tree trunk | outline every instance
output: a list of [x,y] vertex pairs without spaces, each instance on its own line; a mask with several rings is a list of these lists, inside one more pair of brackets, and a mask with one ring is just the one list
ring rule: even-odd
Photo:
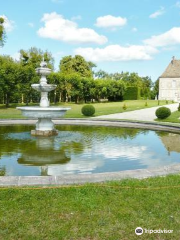
[[9,106],[9,94],[6,94],[6,108],[10,107]]
[[59,102],[63,101],[62,100],[62,93],[60,91]]

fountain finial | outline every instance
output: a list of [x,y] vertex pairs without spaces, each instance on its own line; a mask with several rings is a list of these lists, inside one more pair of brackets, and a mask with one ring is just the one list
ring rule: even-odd
[[45,68],[47,67],[47,63],[45,61],[43,56],[43,59],[40,64],[40,67]]

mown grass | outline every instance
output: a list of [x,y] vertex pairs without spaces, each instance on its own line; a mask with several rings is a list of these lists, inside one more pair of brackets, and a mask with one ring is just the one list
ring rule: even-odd
[[176,111],[172,113],[171,114],[168,118],[164,119],[156,119],[156,121],[164,122],[179,123],[180,123],[180,111]]
[[[180,185],[180,175],[170,175],[166,177],[159,177],[142,180],[126,180],[114,182],[109,182],[101,184],[88,184],[77,187],[47,189],[43,188],[39,189],[17,189],[19,188],[0,189],[0,239],[6,240],[19,239],[17,240],[35,239],[39,240],[43,239],[84,240],[117,240],[121,239],[126,240],[133,239],[175,239],[179,240],[180,232],[180,187],[173,187]],[[144,234],[140,236],[135,235],[135,227],[140,227],[148,229],[162,229],[173,230],[172,234],[165,233],[157,234]]]
[[[143,100],[130,100],[128,101],[117,102],[97,103],[93,103],[94,106],[96,110],[96,112],[94,116],[98,116],[116,113],[120,113],[125,111],[129,111],[141,109],[151,107],[158,106],[158,101],[154,100],[147,100],[149,101]],[[10,108],[5,108],[5,107],[1,105],[0,108],[0,119],[19,119],[24,118],[22,115],[20,110],[14,108],[18,105],[13,104]],[[84,117],[81,112],[81,109],[84,104],[64,103],[60,104],[56,104],[56,106],[69,107],[72,109],[66,112],[65,118],[84,118]],[[165,105],[167,101],[160,101],[160,105]],[[122,109],[124,104],[126,104],[127,109],[126,110]],[[146,103],[147,101],[147,105],[146,107]]]

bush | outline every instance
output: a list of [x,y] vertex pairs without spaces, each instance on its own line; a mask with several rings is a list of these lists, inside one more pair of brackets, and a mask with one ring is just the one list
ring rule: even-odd
[[145,107],[149,106],[148,105],[147,100],[145,103]]
[[171,110],[169,108],[165,107],[161,107],[157,109],[155,115],[156,113],[157,118],[162,119],[164,119],[170,116],[171,114]]
[[94,115],[95,111],[95,109],[93,105],[84,105],[81,110],[81,111],[84,116],[90,116]]
[[124,102],[123,108],[122,106],[123,110],[124,110],[128,109],[127,108],[126,104]]

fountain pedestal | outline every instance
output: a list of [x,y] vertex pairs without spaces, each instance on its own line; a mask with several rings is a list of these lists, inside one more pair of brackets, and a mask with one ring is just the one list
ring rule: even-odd
[[31,134],[37,136],[50,136],[57,135],[58,131],[55,129],[53,121],[50,119],[54,118],[58,118],[64,116],[64,115],[69,108],[51,107],[49,106],[48,93],[56,88],[56,85],[52,84],[47,84],[47,81],[46,76],[52,71],[48,68],[47,67],[47,63],[43,61],[40,65],[41,67],[36,69],[36,72],[41,76],[40,83],[41,84],[31,84],[32,88],[42,93],[41,94],[40,106],[32,107],[18,107],[16,108],[22,111],[22,115],[29,118],[38,118],[38,120],[36,124],[36,129],[31,131]]

